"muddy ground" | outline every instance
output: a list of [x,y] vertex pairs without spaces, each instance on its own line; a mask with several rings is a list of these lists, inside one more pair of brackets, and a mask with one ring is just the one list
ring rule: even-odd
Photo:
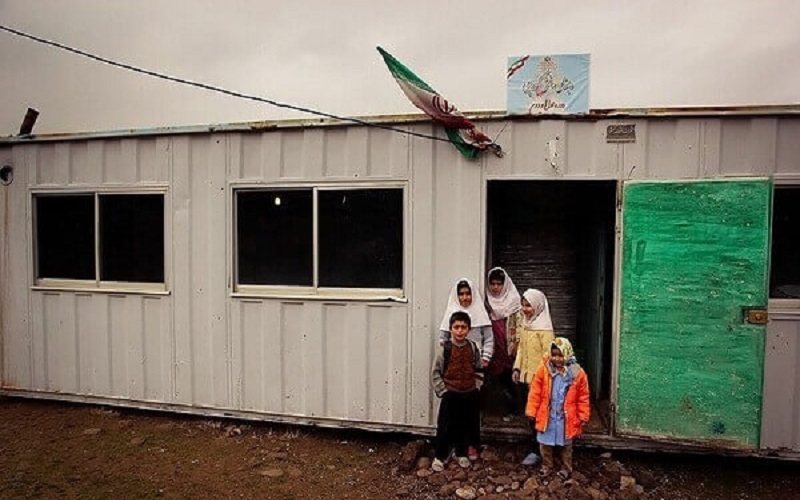
[[604,454],[603,450],[579,449],[576,453],[577,474],[568,483],[552,478],[540,481],[535,469],[516,465],[527,450],[523,444],[491,443],[471,470],[462,470],[452,463],[445,473],[432,474],[425,468],[429,446],[410,436],[330,430],[226,420],[212,420],[163,414],[7,398],[0,398],[0,498],[259,498],[282,499],[329,498],[460,498],[484,498],[657,499],[728,499],[757,498],[800,499],[800,464],[756,460],[658,454]]

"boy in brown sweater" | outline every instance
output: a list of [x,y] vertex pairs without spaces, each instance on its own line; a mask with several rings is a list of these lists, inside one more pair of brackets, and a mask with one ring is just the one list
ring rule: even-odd
[[479,397],[479,389],[483,381],[483,367],[480,350],[476,344],[467,338],[471,325],[470,315],[463,311],[455,311],[449,319],[451,339],[443,344],[437,353],[432,372],[432,382],[436,395],[441,398],[437,423],[435,458],[431,468],[437,472],[442,471],[451,448],[454,448],[458,463],[463,468],[469,467],[470,462],[467,456],[468,442],[478,442],[480,430]]

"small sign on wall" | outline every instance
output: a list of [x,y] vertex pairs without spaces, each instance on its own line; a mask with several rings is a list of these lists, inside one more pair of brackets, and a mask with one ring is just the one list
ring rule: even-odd
[[508,58],[507,79],[507,106],[509,115],[576,114],[588,113],[589,107],[589,76],[590,54],[562,54],[560,55],[527,55]]

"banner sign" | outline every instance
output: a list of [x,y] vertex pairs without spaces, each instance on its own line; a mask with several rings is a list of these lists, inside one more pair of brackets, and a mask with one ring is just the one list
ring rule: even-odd
[[572,114],[588,113],[589,107],[589,76],[590,54],[562,54],[557,55],[509,57],[507,73],[507,106],[509,115]]

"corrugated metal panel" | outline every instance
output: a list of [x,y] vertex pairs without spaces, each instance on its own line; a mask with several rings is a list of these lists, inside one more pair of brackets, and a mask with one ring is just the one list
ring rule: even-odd
[[624,157],[621,177],[625,179],[682,179],[736,176],[771,175],[777,172],[798,172],[797,158],[800,154],[796,139],[800,130],[800,120],[794,117],[734,117],[728,118],[693,118],[646,120],[630,120],[636,127],[637,142],[620,145]]
[[767,333],[765,360],[765,371],[761,447],[765,449],[788,449],[800,451],[800,319],[797,315],[777,314],[771,313],[771,318]]
[[607,122],[601,121],[568,121],[547,120],[543,121],[519,121],[493,122],[487,126],[487,132],[492,138],[499,135],[498,140],[507,154],[502,158],[486,156],[486,177],[491,178],[512,178],[516,177],[531,178],[591,178],[608,179],[617,177],[617,163],[619,145],[605,143],[605,129]]
[[[228,132],[173,130],[106,138],[79,135],[28,144],[16,139],[3,142],[0,158],[10,158],[17,170],[15,183],[3,190],[7,252],[3,257],[3,386],[38,391],[64,391],[247,411],[424,426],[434,425],[436,399],[431,394],[429,372],[438,328],[450,285],[463,275],[483,285],[486,178],[601,179],[734,175],[751,164],[767,172],[800,172],[797,135],[800,119],[793,117],[614,118],[513,120],[493,115],[484,125],[491,136],[499,135],[508,156],[471,162],[458,155],[451,145],[358,126],[231,127]],[[407,183],[406,305],[231,297],[231,185],[266,183],[376,182],[385,180]],[[137,188],[166,185],[167,228],[166,273],[170,296],[31,290],[30,188]],[[612,145],[604,140],[608,123],[637,123],[637,143]],[[442,135],[438,127],[406,120],[403,126],[421,133]]]

